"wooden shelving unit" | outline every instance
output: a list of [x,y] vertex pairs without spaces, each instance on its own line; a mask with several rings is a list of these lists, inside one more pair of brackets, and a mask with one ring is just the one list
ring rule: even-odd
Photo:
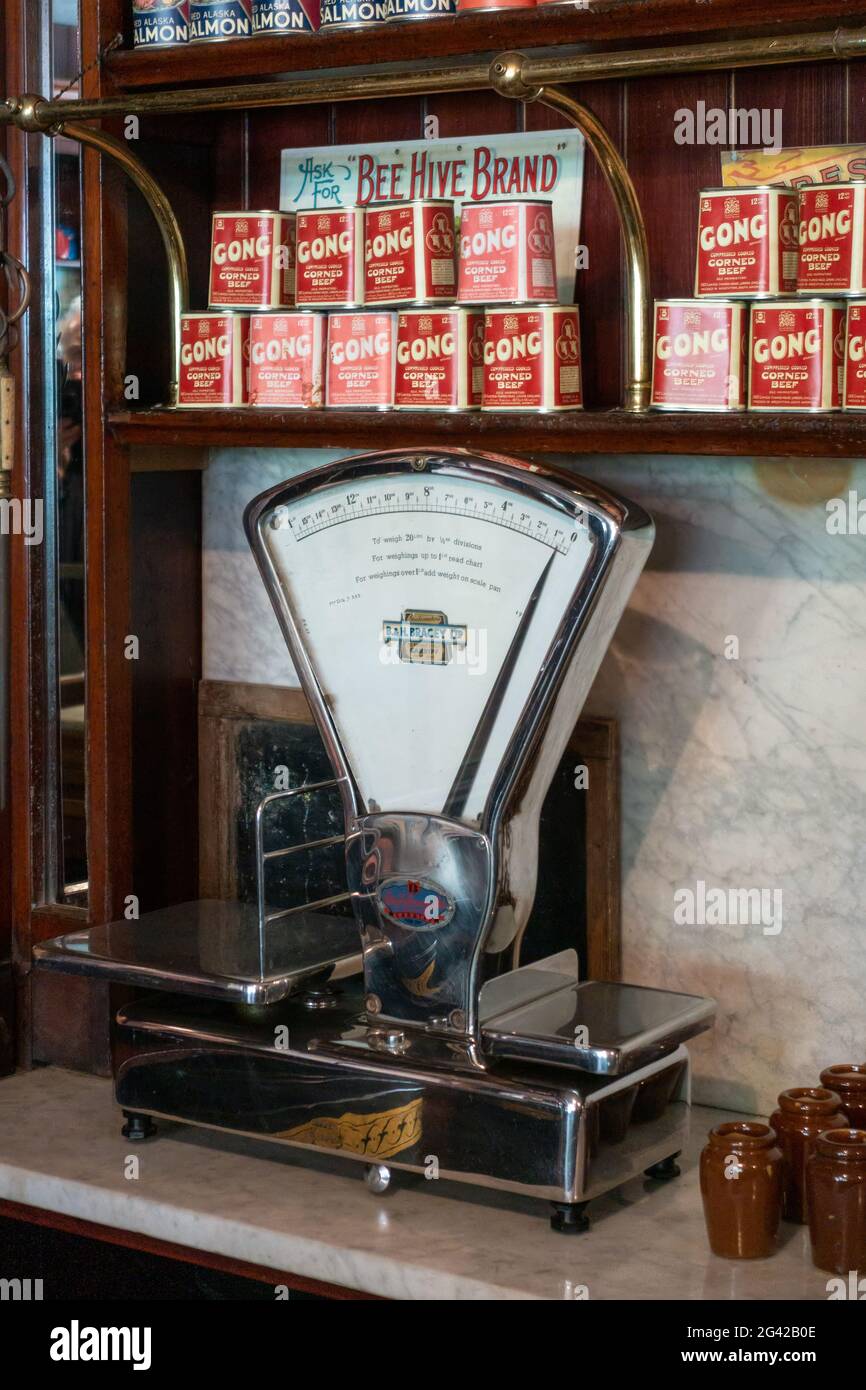
[[364,447],[404,447],[422,442],[426,446],[469,447],[525,454],[662,454],[773,457],[804,457],[849,458],[866,456],[866,415],[752,415],[652,413],[640,416],[616,410],[546,415],[531,414],[507,416],[477,413],[437,414],[428,412],[288,411],[249,408],[240,410],[162,409],[110,413],[108,425],[118,443],[155,446]]
[[255,37],[241,42],[199,44],[186,48],[114,51],[105,65],[113,86],[125,90],[194,83],[211,83],[328,68],[361,67],[386,62],[413,63],[509,50],[602,44],[633,48],[679,36],[692,39],[716,33],[770,33],[783,24],[786,32],[817,27],[829,18],[842,24],[864,14],[860,0],[798,0],[773,7],[755,0],[597,0],[588,8],[568,3],[545,5],[533,10],[471,14],[440,20],[307,35]]

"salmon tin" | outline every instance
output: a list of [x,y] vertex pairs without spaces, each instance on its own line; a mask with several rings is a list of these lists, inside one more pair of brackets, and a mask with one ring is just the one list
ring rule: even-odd
[[695,299],[667,299],[655,301],[654,357],[651,405],[657,410],[668,411],[735,412],[744,410],[746,397],[745,337],[747,306],[737,301],[711,301]]
[[390,409],[393,405],[396,334],[396,314],[385,311],[331,314],[328,318],[328,342],[326,388],[326,405],[330,408]]
[[264,210],[257,211],[215,212],[212,221],[211,262],[209,300],[211,307],[259,310],[289,307],[294,303],[295,255],[295,214]]
[[847,313],[845,367],[843,386],[843,408],[852,411],[866,410],[866,300],[848,303]]
[[484,312],[455,307],[442,308],[406,309],[398,314],[397,325],[395,406],[399,409],[454,411],[481,408],[484,325]]
[[387,18],[390,23],[432,19],[452,16],[457,13],[457,0],[387,0]]
[[368,205],[365,211],[365,265],[364,304],[419,304],[453,301],[455,293],[455,247],[453,203],[447,200],[414,200],[398,203]]
[[132,0],[133,42],[135,48],[178,46],[187,43],[189,35],[189,0]]
[[190,0],[190,19],[189,42],[221,42],[250,37],[252,33],[251,0]]
[[802,187],[799,191],[799,235],[798,292],[804,296],[859,295],[864,291],[864,206],[866,187],[862,181]]
[[822,299],[792,300],[753,305],[751,313],[749,409],[758,412],[783,411],[817,412],[841,409],[845,356],[845,306],[840,303]]
[[582,408],[579,313],[574,306],[539,306],[530,308],[495,308],[486,310],[485,318],[482,410],[502,412],[514,411],[557,412]]
[[322,0],[320,25],[321,29],[354,29],[371,27],[387,22],[388,0]]
[[249,314],[221,311],[200,313],[194,312],[181,314],[181,342],[179,384],[179,405],[186,407],[240,406],[248,401],[249,349]]
[[324,403],[324,372],[326,337],[326,315],[310,312],[296,312],[288,314],[253,314],[250,319],[250,352],[249,402],[251,406],[291,408],[321,408]]
[[549,200],[515,200],[509,201],[463,203],[459,242],[458,301],[464,303],[556,304],[557,295],[552,206]]
[[320,0],[252,0],[251,12],[253,34],[291,34],[310,33],[318,31],[320,23]]
[[364,286],[364,209],[360,207],[348,207],[339,209],[298,211],[296,218],[296,304],[335,307],[356,307],[363,304]]
[[796,190],[779,186],[757,186],[750,188],[704,190],[700,195],[695,294],[699,297],[761,297],[796,293],[798,250],[798,195]]

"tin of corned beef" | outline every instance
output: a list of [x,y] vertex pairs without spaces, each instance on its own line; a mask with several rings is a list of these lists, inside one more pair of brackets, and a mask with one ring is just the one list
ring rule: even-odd
[[456,15],[457,11],[457,0],[387,0],[387,17],[389,22],[405,22],[439,18]]
[[735,412],[744,410],[746,397],[745,335],[747,306],[738,301],[712,301],[692,299],[668,299],[655,302],[654,360],[651,404],[656,410],[668,411]]
[[364,278],[364,209],[360,207],[348,207],[339,209],[298,211],[296,218],[296,304],[329,307],[357,307],[363,304]]
[[213,214],[209,300],[211,307],[257,310],[290,307],[294,303],[295,255],[295,214],[263,210],[256,211],[217,212]]
[[866,410],[866,300],[848,303],[847,320],[845,366],[843,389],[843,409],[857,411]]
[[261,34],[312,33],[318,31],[320,22],[320,0],[252,0],[251,16],[253,33],[257,35]]
[[380,25],[388,21],[387,8],[388,0],[322,0],[320,25],[320,29],[356,29]]
[[548,200],[516,200],[511,201],[463,203],[459,241],[458,302],[465,303],[555,304],[557,295],[552,206]]
[[487,309],[485,317],[482,411],[531,411],[544,413],[580,409],[582,401],[579,316],[574,306],[540,306],[531,308]]
[[484,321],[484,312],[453,307],[438,309],[410,309],[399,312],[397,324],[395,406],[399,409],[429,409],[456,411],[480,408],[482,391],[482,364]]
[[390,409],[393,405],[396,332],[396,314],[385,311],[365,313],[330,314],[328,318],[328,336],[326,405],[331,408]]
[[187,43],[189,35],[189,0],[133,0],[132,8],[133,22],[133,43],[135,48],[176,46]]
[[797,288],[798,232],[798,195],[795,189],[777,186],[757,186],[753,188],[704,190],[700,195],[700,202],[695,292],[698,297],[762,297],[796,293]]
[[753,305],[751,313],[749,391],[749,410],[759,412],[789,411],[818,412],[841,409],[845,361],[845,306],[825,299],[793,300]]
[[253,406],[309,409],[322,407],[324,403],[324,373],[326,338],[326,315],[310,312],[296,312],[288,314],[253,314],[250,319],[250,351],[249,403]]
[[365,265],[364,304],[420,304],[453,301],[455,292],[455,245],[453,203],[447,200],[414,200],[402,202],[368,206],[365,211]]
[[232,312],[200,313],[192,312],[181,314],[181,356],[179,379],[179,405],[187,407],[239,406],[248,401],[249,353],[249,315]]
[[252,33],[251,0],[190,0],[190,19],[189,42],[221,42],[250,37]]
[[843,295],[860,295],[864,289],[864,205],[866,201],[866,186],[863,181],[802,187],[799,191],[799,237],[798,292],[804,296]]

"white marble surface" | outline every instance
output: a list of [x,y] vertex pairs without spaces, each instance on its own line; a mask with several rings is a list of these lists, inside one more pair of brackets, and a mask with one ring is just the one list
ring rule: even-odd
[[[586,711],[620,718],[623,750],[623,931],[626,980],[715,996],[720,1006],[716,1029],[695,1044],[697,1100],[726,1107],[769,1112],[781,1088],[814,1083],[823,1065],[866,1058],[863,1024],[866,989],[863,907],[866,897],[866,641],[866,536],[830,536],[826,527],[826,498],[866,495],[866,462],[639,457],[580,459],[581,471],[648,506],[657,524],[657,544],[591,694]],[[335,456],[321,451],[217,451],[205,480],[205,671],[211,679],[297,683],[243,537],[240,520],[245,503],[264,487]],[[728,891],[755,888],[782,892],[782,931],[766,936],[760,926],[675,926],[674,894],[699,882]],[[726,659],[725,640],[739,639],[739,659]]]
[[[120,1136],[120,1118],[108,1081],[55,1069],[45,1069],[0,1080],[0,1198],[359,1290],[401,1300],[724,1299],[824,1300],[828,1276],[812,1267],[805,1228],[783,1225],[780,1249],[767,1261],[731,1262],[712,1256],[706,1243],[695,1163],[707,1129],[721,1117],[715,1112],[696,1108],[682,1177],[664,1186],[637,1179],[591,1206],[592,1228],[582,1236],[560,1236],[549,1229],[546,1205],[447,1183],[416,1182],[381,1199],[368,1194],[359,1164],[294,1154],[263,1143],[165,1124],[159,1138],[136,1147]],[[141,1161],[138,1180],[127,1180],[123,1171],[130,1153]]]

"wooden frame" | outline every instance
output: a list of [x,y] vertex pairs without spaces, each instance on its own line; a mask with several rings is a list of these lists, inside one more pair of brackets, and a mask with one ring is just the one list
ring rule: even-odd
[[[313,717],[303,692],[298,688],[204,680],[199,688],[200,812],[200,897],[233,899],[237,896],[236,857],[231,833],[238,801],[236,735],[239,726],[259,719],[313,725]],[[582,717],[577,724],[567,749],[583,759],[589,771],[586,795],[587,970],[594,979],[621,979],[619,773],[618,729],[614,720]]]

